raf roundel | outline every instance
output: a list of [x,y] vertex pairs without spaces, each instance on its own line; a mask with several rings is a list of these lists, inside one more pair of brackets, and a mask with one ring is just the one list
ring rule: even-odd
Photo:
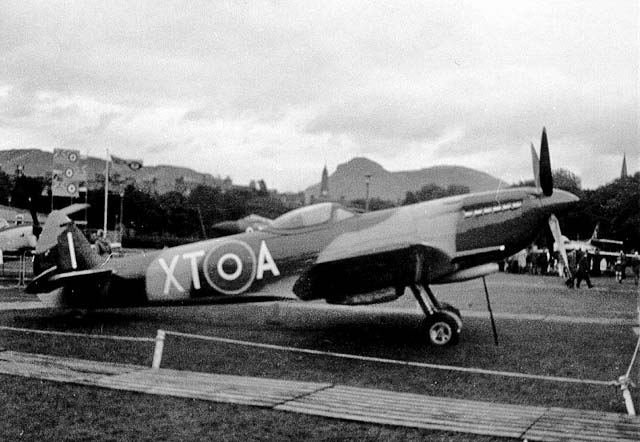
[[237,240],[228,240],[210,249],[205,258],[203,264],[204,275],[207,281],[212,288],[220,293],[232,295],[242,293],[250,287],[256,276],[256,259],[255,254],[251,248],[245,243]]

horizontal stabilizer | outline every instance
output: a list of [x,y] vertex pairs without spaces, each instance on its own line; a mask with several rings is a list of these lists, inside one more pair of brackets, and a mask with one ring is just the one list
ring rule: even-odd
[[55,274],[56,266],[42,273],[32,280],[26,288],[25,292],[30,294],[47,293],[64,286],[73,286],[79,288],[94,289],[108,281],[112,273],[112,269],[97,269],[74,271]]

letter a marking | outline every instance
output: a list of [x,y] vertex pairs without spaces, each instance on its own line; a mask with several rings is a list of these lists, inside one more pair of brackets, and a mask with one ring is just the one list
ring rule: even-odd
[[184,289],[177,280],[173,274],[179,258],[179,255],[174,255],[169,266],[167,266],[166,262],[163,257],[159,259],[159,263],[162,269],[165,271],[166,275],[165,283],[163,291],[165,295],[169,294],[172,283],[180,293],[184,292]]
[[261,243],[258,259],[256,279],[262,279],[265,271],[267,270],[271,271],[274,276],[279,276],[280,273],[272,256],[266,245],[264,239]]

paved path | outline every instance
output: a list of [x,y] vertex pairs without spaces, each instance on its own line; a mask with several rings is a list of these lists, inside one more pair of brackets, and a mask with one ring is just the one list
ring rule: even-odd
[[534,441],[638,441],[640,437],[640,417],[594,411],[504,404],[437,397],[323,383],[302,382],[150,368],[139,366],[5,351],[0,353],[0,373],[70,383],[151,394],[193,398],[210,401],[248,405],[284,411],[377,424],[450,431],[506,437]]

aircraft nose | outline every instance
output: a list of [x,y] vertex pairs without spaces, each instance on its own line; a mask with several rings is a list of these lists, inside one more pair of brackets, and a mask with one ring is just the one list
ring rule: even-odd
[[575,195],[567,191],[559,189],[554,189],[552,195],[543,199],[543,204],[547,207],[554,211],[561,211],[566,209],[570,207],[580,200],[576,195]]

